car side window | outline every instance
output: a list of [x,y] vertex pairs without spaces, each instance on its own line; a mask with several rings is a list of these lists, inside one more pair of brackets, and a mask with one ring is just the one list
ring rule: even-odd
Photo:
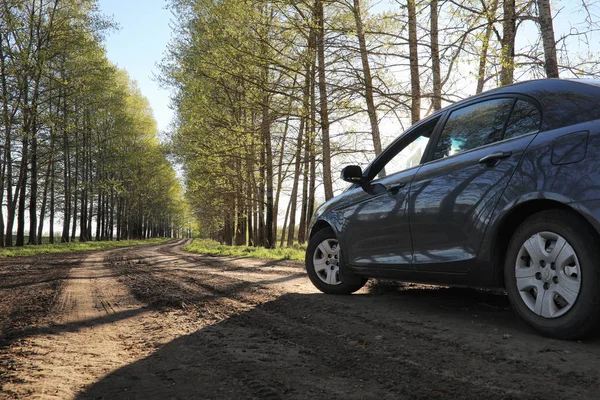
[[439,119],[439,117],[425,123],[410,134],[406,141],[397,148],[393,156],[378,172],[378,178],[382,178],[408,169],[421,164],[422,159],[430,139]]
[[515,105],[505,132],[504,139],[508,139],[539,131],[541,120],[540,111],[532,104],[523,100],[518,100]]
[[433,160],[435,160],[447,157],[501,140],[503,136],[504,127],[508,119],[512,107],[514,103],[514,99],[495,99],[482,102],[453,111],[449,117],[442,131],[441,135],[434,152]]

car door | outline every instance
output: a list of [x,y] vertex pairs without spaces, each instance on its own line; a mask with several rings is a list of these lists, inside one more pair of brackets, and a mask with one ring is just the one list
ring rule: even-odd
[[536,112],[539,127],[539,112],[537,106],[521,99],[504,97],[488,99],[450,111],[446,116],[446,120],[436,136],[436,143],[428,155],[428,161],[418,171],[411,184],[408,206],[414,252],[413,260],[416,271],[465,272],[471,267],[468,261],[474,261],[480,246],[490,215],[534,135],[527,135],[514,137],[504,136],[508,125],[513,124],[511,115],[519,112],[523,103],[530,112]]
[[357,187],[353,189],[358,192],[352,196],[354,202],[340,210],[340,218],[343,222],[341,232],[342,240],[345,244],[345,256],[350,264],[357,266],[384,267],[395,266],[401,269],[409,269],[412,262],[412,245],[407,210],[407,203],[410,183],[421,164],[426,149],[439,118],[435,118],[425,121],[409,131],[382,153],[364,173],[370,178],[380,174],[371,184],[381,184],[386,188],[379,194],[367,194]]

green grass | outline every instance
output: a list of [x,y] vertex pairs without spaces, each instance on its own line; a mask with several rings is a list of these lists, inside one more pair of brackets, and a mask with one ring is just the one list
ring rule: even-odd
[[72,252],[98,250],[139,245],[145,245],[162,243],[171,239],[163,238],[156,238],[158,239],[136,240],[114,241],[92,241],[83,243],[77,242],[38,245],[28,245],[21,247],[0,248],[0,258],[5,257],[16,257],[31,256],[39,254],[48,254]]
[[260,247],[235,246],[223,245],[213,240],[203,239],[195,239],[191,244],[184,246],[184,250],[195,253],[213,255],[243,257],[282,260],[289,260],[304,261],[306,245],[300,245],[296,244],[292,247],[288,248],[284,248],[268,249]]

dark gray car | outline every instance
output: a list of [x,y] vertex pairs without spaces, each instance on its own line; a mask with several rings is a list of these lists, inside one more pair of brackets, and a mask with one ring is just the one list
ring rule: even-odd
[[594,332],[600,319],[600,81],[558,80],[530,81],[494,90],[454,104],[417,123],[400,136],[363,171],[357,166],[345,167],[341,178],[353,184],[345,192],[322,205],[313,216],[306,259],[307,272],[314,285],[325,293],[348,294],[360,289],[370,277],[450,285],[505,288],[515,311],[540,333],[559,338],[579,338]]

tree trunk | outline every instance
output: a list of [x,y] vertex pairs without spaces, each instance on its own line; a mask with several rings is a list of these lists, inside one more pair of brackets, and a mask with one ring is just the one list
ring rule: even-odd
[[54,231],[55,203],[55,189],[54,185],[55,177],[55,166],[53,161],[52,166],[51,178],[50,189],[50,206],[49,229],[49,243],[54,245],[54,237],[55,233]]
[[[325,68],[324,19],[323,0],[315,0],[314,8],[315,12],[317,29],[316,36],[318,59],[319,90],[320,94],[320,109],[321,125],[323,140],[323,182],[325,194],[325,199],[328,200],[333,197],[333,191],[331,169],[331,158],[328,109],[326,79]],[[292,214],[295,213],[295,209],[291,209]]]
[[407,0],[409,36],[409,49],[410,65],[411,87],[411,120],[413,124],[420,120],[421,99],[418,52],[417,41],[418,42],[415,0]]
[[[361,7],[360,0],[354,0],[354,6],[353,10],[355,19],[356,26],[363,71],[363,75],[365,83],[365,97],[367,105],[367,110],[371,127],[372,138],[376,157],[382,152],[382,148],[377,113],[374,101],[373,86],[372,77],[369,63],[361,11]],[[382,177],[386,176],[385,168],[378,174]]]
[[306,118],[302,118],[299,131],[298,130],[297,147],[295,157],[294,179],[290,196],[290,215],[288,229],[287,246],[289,247],[293,245],[295,233],[295,227],[297,203],[299,181],[300,175],[301,158],[303,134]]
[[255,242],[256,238],[254,230],[254,206],[255,202],[254,195],[253,176],[254,178],[252,155],[249,155],[246,161],[247,180],[246,183],[246,195],[248,199],[247,203],[247,210],[248,240],[248,246],[255,246]]
[[308,138],[309,134],[309,125],[308,120],[305,124],[306,133],[305,134],[304,141],[305,145],[304,150],[305,153],[304,160],[302,160],[303,166],[303,181],[301,203],[301,215],[299,223],[298,236],[298,243],[303,244],[306,239],[306,233],[307,223],[306,219],[308,203],[309,160],[310,146]]
[[498,0],[493,0],[490,6],[486,11],[486,15],[487,21],[486,30],[484,36],[479,60],[478,75],[476,94],[482,93],[486,79],[486,70],[487,58],[491,36],[493,32],[493,28],[494,22],[496,18],[496,14],[498,5]]
[[38,185],[37,149],[38,145],[37,132],[38,128],[37,123],[38,103],[41,75],[41,71],[36,74],[35,78],[34,91],[31,104],[31,112],[29,116],[29,121],[26,127],[26,136],[31,136],[31,152],[30,156],[31,162],[31,176],[30,191],[29,195],[30,199],[29,206],[29,219],[30,219],[28,244],[34,245],[38,244],[37,233],[36,235],[37,221],[37,207]]
[[[93,186],[89,188],[89,202],[87,214],[87,227],[86,225],[87,240],[90,241],[92,240],[92,222],[93,218],[94,200],[95,199]],[[117,226],[119,226],[119,218],[117,219]],[[90,175],[90,183],[93,181]],[[121,237],[117,234],[117,240]]]
[[61,242],[69,242],[69,232],[71,211],[70,206],[71,195],[70,180],[70,165],[69,144],[67,128],[67,118],[66,95],[63,99],[63,173],[64,196],[63,219],[63,225],[61,238]]
[[27,166],[28,154],[28,135],[24,134],[22,142],[22,156],[19,177],[17,186],[18,190],[18,199],[17,222],[17,229],[16,246],[24,246],[25,214],[26,192],[27,174],[28,170]]
[[5,226],[3,209],[5,181],[7,177],[6,172],[7,164],[11,161],[9,160],[11,148],[10,141],[11,128],[10,119],[10,114],[8,110],[8,95],[6,70],[4,49],[3,44],[4,38],[3,31],[0,29],[0,74],[1,94],[0,99],[2,99],[2,121],[3,130],[5,131],[4,146],[2,150],[2,158],[0,161],[0,247],[5,247],[6,243],[5,244],[4,230]]
[[282,228],[282,232],[280,242],[280,248],[283,248],[285,242],[286,234],[286,229],[291,206],[291,198],[289,203],[288,201],[288,206],[287,206],[285,215],[284,219],[284,223]]
[[433,83],[432,106],[434,111],[439,111],[442,107],[442,87],[440,67],[439,42],[438,16],[439,12],[438,4],[438,0],[431,0],[430,4],[431,16],[431,26],[430,30],[431,40],[432,74]]
[[87,236],[87,211],[88,201],[87,196],[89,179],[88,172],[87,153],[88,155],[87,140],[88,135],[87,128],[87,114],[84,118],[83,143],[81,151],[82,155],[82,172],[81,205],[81,209],[79,219],[79,241],[84,242],[88,241]]
[[543,42],[545,61],[545,70],[548,78],[559,78],[558,64],[557,60],[556,47],[550,1],[548,0],[537,0],[539,12],[539,22],[541,34]]
[[72,198],[73,196],[73,211],[72,222],[71,237],[71,241],[75,241],[76,235],[76,230],[78,222],[78,195],[80,191],[79,188],[79,165],[80,151],[79,136],[77,133],[77,124],[76,122],[75,135],[75,165],[73,177],[74,182],[73,183]]
[[[241,174],[237,177],[236,186],[236,203],[237,201],[236,210],[236,220],[237,220],[235,237],[236,239],[236,245],[241,246],[246,246],[246,212],[245,208],[246,204],[244,188],[243,175]],[[242,161],[240,156],[235,161],[237,171],[242,171]]]
[[37,132],[35,118],[32,124],[31,151],[31,175],[30,191],[29,196],[30,196],[29,209],[29,233],[28,244],[33,245],[39,244],[36,236],[37,220],[37,200],[38,184],[37,161]]
[[512,84],[514,79],[514,53],[516,29],[515,0],[505,0],[503,4],[503,36],[501,42],[501,62],[500,85],[502,86]]
[[297,205],[298,190],[300,175],[301,161],[301,157],[303,146],[303,134],[308,123],[310,86],[311,81],[310,76],[310,65],[307,65],[305,73],[305,78],[303,90],[302,115],[297,139],[295,157],[294,179],[290,196],[290,214],[288,230],[287,245],[289,248],[293,243],[295,232],[296,211]]
[[5,171],[6,165],[4,156],[0,161],[0,248],[5,247],[4,234],[4,217],[2,207],[3,207],[4,191]]
[[[103,217],[102,214],[102,199],[103,201],[102,191],[99,187],[98,190],[98,199],[96,217],[96,230],[95,235],[96,241],[100,241],[101,239],[101,225]],[[127,210],[124,211],[127,212]]]
[[274,210],[277,214],[275,215],[273,238],[277,241],[277,233],[278,229],[277,225],[278,221],[278,213],[281,190],[283,187],[283,181],[288,171],[289,165],[286,167],[285,174],[283,168],[283,164],[286,147],[286,141],[289,128],[290,116],[293,103],[293,94],[295,93],[297,80],[297,76],[295,76],[293,81],[292,90],[292,95],[289,100],[287,110],[283,133],[281,141],[280,152],[278,162],[277,184],[274,203]]
[[48,191],[50,184],[54,177],[52,175],[53,168],[54,162],[54,137],[52,128],[51,127],[50,136],[50,156],[48,164],[44,178],[44,187],[42,197],[42,201],[40,209],[40,213],[38,229],[38,243],[42,245],[43,229],[46,209],[47,203]]
[[[3,120],[5,132],[4,153],[4,164],[6,171],[2,184],[5,188],[7,196],[7,207],[6,234],[4,238],[4,245],[8,247],[12,246],[12,232],[15,210],[12,193],[12,134],[11,130],[12,126],[10,114],[8,110],[7,99],[3,103]],[[8,95],[6,83],[6,75],[1,72],[0,77],[2,81],[3,98],[7,98]]]
[[[117,202],[117,213],[116,222],[117,226],[116,239],[121,241],[122,237],[122,224],[123,222],[122,217],[122,213],[123,201],[122,196],[119,196]],[[90,215],[92,212],[92,207],[90,204]],[[91,234],[91,227],[90,229],[90,236]],[[92,197],[92,202],[93,200],[93,195]]]
[[113,240],[114,230],[114,217],[115,201],[115,197],[114,190],[115,189],[111,188],[110,205],[110,217],[108,227],[108,240]]
[[258,188],[258,213],[259,217],[258,224],[258,240],[259,246],[266,247],[265,226],[265,199],[266,161],[266,150],[263,145],[261,148],[260,177]]
[[[313,59],[311,70],[311,86],[310,91],[311,103],[310,126],[310,169],[309,188],[307,212],[307,227],[308,227],[313,214],[315,210],[316,173],[316,95],[315,91],[316,83],[316,60]],[[307,232],[307,238],[310,238],[310,232]]]
[[273,229],[274,222],[273,213],[274,209],[273,169],[272,150],[270,124],[271,126],[269,111],[269,96],[265,93],[263,100],[261,130],[263,135],[265,156],[266,184],[266,205],[265,240],[264,247],[269,248],[274,248],[275,246],[276,240],[273,235],[274,230]]

